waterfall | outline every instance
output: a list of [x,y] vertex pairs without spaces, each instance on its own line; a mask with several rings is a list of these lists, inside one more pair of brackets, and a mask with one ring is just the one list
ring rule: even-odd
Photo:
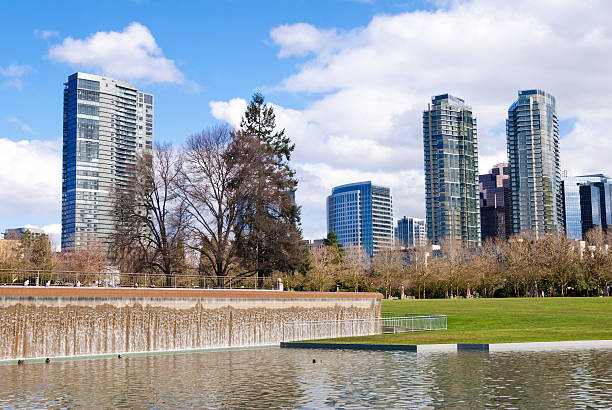
[[220,299],[211,304],[198,301],[187,303],[182,301],[174,306],[166,300],[162,303],[142,298],[114,301],[110,299],[73,302],[69,300],[20,300],[7,303],[4,297],[0,302],[0,359],[31,358],[74,356],[134,352],[147,352],[279,344],[283,337],[283,322],[325,321],[372,318],[380,316],[380,302],[376,299],[335,299],[329,300],[296,298],[294,302],[285,298],[280,303],[264,299],[257,302],[249,301],[249,306],[234,299]]

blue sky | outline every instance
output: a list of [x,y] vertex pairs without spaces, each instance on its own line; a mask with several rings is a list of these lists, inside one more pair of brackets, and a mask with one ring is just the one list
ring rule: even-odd
[[[280,25],[307,21],[314,25],[347,29],[367,23],[373,14],[411,9],[422,6],[419,2],[399,2],[391,1],[376,3],[342,0],[320,1],[231,1],[179,2],[144,0],[137,1],[102,1],[85,9],[83,1],[39,2],[9,2],[3,5],[3,16],[12,16],[0,25],[2,48],[1,66],[6,67],[12,63],[29,65],[31,69],[23,78],[23,88],[3,88],[0,108],[6,119],[15,117],[36,131],[28,135],[18,132],[14,123],[0,123],[0,135],[16,138],[36,136],[42,139],[61,137],[62,84],[68,75],[76,70],[87,71],[84,67],[57,62],[46,57],[50,46],[58,43],[67,36],[80,39],[100,31],[120,31],[133,22],[139,22],[148,28],[167,57],[173,59],[187,78],[202,87],[198,93],[189,87],[170,84],[152,84],[145,80],[133,81],[137,86],[156,95],[156,139],[180,141],[187,135],[215,122],[208,106],[209,100],[222,100],[238,97],[248,98],[257,89],[265,90],[269,100],[299,108],[307,104],[308,96],[270,91],[280,79],[292,73],[299,59],[277,59],[278,50],[269,40],[270,29]],[[35,30],[47,30],[58,33],[43,40]]]
[[[505,116],[519,89],[542,88],[557,96],[562,144],[562,167],[570,173],[611,172],[608,157],[609,131],[612,51],[612,35],[606,16],[612,15],[611,5],[606,1],[572,2],[518,0],[510,4],[484,0],[390,1],[262,1],[168,2],[142,1],[101,1],[92,6],[81,1],[7,3],[2,5],[3,22],[0,34],[0,230],[30,224],[57,231],[61,216],[61,173],[62,84],[70,73],[80,71],[111,75],[156,95],[155,140],[181,144],[188,135],[223,120],[235,125],[252,93],[258,89],[275,105],[278,123],[297,144],[293,163],[300,181],[297,200],[303,207],[303,228],[306,239],[325,234],[325,198],[332,186],[366,179],[392,188],[395,216],[424,216],[421,114],[431,96],[451,92],[472,105],[479,122],[480,173],[505,159]],[[133,56],[113,52],[125,44]],[[76,42],[81,46],[77,49],[68,46]],[[159,63],[163,69],[150,68]]]

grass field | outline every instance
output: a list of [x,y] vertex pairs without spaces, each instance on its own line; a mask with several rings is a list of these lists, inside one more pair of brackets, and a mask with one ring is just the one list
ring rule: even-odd
[[447,314],[447,330],[439,331],[419,332],[333,339],[326,340],[338,343],[407,344],[461,343],[498,343],[589,340],[612,340],[612,298],[501,298],[497,299],[382,300],[382,313],[433,314]]

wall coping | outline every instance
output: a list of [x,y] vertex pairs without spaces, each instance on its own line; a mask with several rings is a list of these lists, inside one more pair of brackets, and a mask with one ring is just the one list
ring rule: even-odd
[[223,299],[232,298],[261,299],[383,299],[383,294],[370,292],[306,292],[241,289],[189,289],[167,288],[113,288],[91,287],[50,287],[20,286],[0,286],[0,297],[23,297],[30,298],[34,297],[103,298],[204,298],[208,299],[215,298]]

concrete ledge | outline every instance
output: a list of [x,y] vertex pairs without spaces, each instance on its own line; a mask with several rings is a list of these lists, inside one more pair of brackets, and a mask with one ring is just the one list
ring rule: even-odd
[[489,344],[457,344],[457,351],[466,350],[488,351],[489,351]]
[[51,297],[74,298],[214,298],[285,299],[382,299],[383,295],[379,293],[353,292],[305,292],[238,289],[189,289],[167,288],[115,288],[93,287],[55,287],[15,286],[0,286],[0,297]]
[[424,353],[430,352],[434,353],[449,352],[457,352],[457,344],[424,344],[422,345],[417,345],[417,351],[421,353],[426,352]]
[[592,340],[590,341],[575,341],[541,342],[505,343],[485,344],[435,344],[413,345],[387,345],[365,344],[335,343],[315,343],[293,342],[281,342],[281,347],[290,348],[335,349],[377,350],[415,351],[423,353],[448,353],[466,351],[495,352],[518,351],[550,351],[566,349],[612,349],[612,340]]
[[296,348],[319,349],[338,349],[361,350],[373,350],[396,351],[417,351],[417,345],[399,345],[377,344],[355,344],[333,343],[313,343],[291,342],[280,342],[280,348]]
[[513,343],[498,343],[490,345],[490,351],[493,352],[520,351],[550,351],[566,349],[570,349],[574,350],[579,349],[612,349],[612,340],[586,340],[584,341],[568,341],[546,342],[535,342]]

